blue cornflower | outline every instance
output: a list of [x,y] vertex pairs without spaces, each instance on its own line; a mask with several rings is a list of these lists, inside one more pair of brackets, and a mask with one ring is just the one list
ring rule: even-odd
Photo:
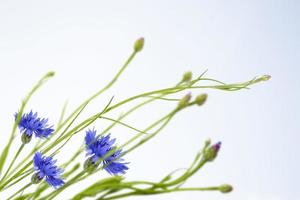
[[[43,138],[48,138],[54,131],[54,129],[52,129],[52,126],[47,125],[48,119],[44,118],[43,119],[39,118],[37,112],[35,113],[34,114],[31,110],[29,113],[25,114],[23,114],[19,122],[18,126],[20,130],[23,134],[22,140],[24,143],[28,143],[31,139],[33,134],[35,134],[36,137]],[[17,119],[18,113],[16,113],[15,116],[15,120]]]
[[122,153],[122,149],[118,150],[111,155],[107,157],[106,156],[107,153],[111,150],[116,148],[117,147],[112,145],[115,143],[116,139],[111,139],[109,134],[105,136],[101,136],[100,139],[98,135],[96,138],[96,130],[92,129],[94,130],[88,130],[86,133],[85,139],[87,155],[89,157],[85,164],[86,170],[90,167],[95,168],[98,163],[96,162],[100,159],[104,159],[102,162],[103,165],[105,170],[112,175],[125,174],[125,171],[129,169],[126,165],[129,163],[124,163],[122,157],[121,159]]
[[37,183],[38,183],[45,177],[47,183],[55,188],[57,188],[63,185],[65,183],[64,182],[60,176],[63,171],[63,170],[59,168],[55,165],[56,161],[52,157],[48,157],[44,156],[39,152],[36,152],[33,159],[34,169],[36,172],[32,177],[32,183],[36,184]]

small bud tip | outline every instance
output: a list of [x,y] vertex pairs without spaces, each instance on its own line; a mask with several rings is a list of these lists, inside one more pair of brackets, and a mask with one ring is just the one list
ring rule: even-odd
[[260,78],[264,81],[267,81],[271,79],[271,76],[269,75],[264,75]]
[[192,80],[192,72],[190,71],[188,71],[183,74],[182,82],[188,82]]
[[51,71],[47,73],[46,76],[49,77],[53,77],[55,74],[55,72],[53,71]]
[[233,189],[234,188],[230,185],[226,184],[219,186],[219,191],[223,193],[228,193],[232,191]]
[[209,138],[205,140],[205,145],[206,147],[210,145],[211,143],[211,139]]
[[204,104],[206,102],[207,98],[207,94],[202,94],[198,95],[195,99],[195,103],[200,106]]
[[134,45],[134,50],[136,53],[141,51],[143,48],[145,40],[142,36],[141,38],[137,39]]
[[221,146],[221,144],[223,143],[219,142],[215,144],[211,147],[217,152],[220,150]]

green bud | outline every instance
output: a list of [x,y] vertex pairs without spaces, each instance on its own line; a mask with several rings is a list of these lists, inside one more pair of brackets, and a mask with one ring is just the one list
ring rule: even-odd
[[91,158],[88,158],[84,163],[84,170],[89,173],[90,173],[94,172],[97,168],[99,164],[93,162]]
[[207,94],[202,94],[198,95],[195,99],[195,103],[200,106],[204,104],[207,98]]
[[206,146],[204,147],[208,147],[211,143],[211,139],[209,138],[207,139],[206,140],[204,145]]
[[192,80],[192,72],[190,71],[186,72],[183,74],[182,82],[188,82]]
[[39,177],[37,173],[36,173],[32,175],[31,179],[31,183],[33,184],[37,184],[41,182],[42,178]]
[[219,191],[223,193],[228,193],[232,191],[233,189],[233,187],[232,186],[227,184],[222,184],[224,185],[219,186]]
[[211,146],[204,151],[204,158],[208,161],[212,161],[216,158],[219,151],[221,147],[221,142],[219,142]]
[[266,81],[270,80],[271,78],[271,76],[269,75],[263,75],[261,78],[261,80]]
[[186,107],[188,104],[192,96],[191,97],[191,93],[189,93],[185,95],[178,103],[178,108],[181,108],[179,109]]
[[56,74],[55,73],[54,71],[51,71],[47,73],[46,76],[47,77],[52,77]]
[[134,50],[136,53],[141,51],[143,49],[144,43],[144,38],[140,38],[137,40],[136,41],[134,45]]
[[25,144],[29,143],[31,141],[32,137],[32,135],[30,136],[26,135],[28,134],[23,133],[21,137],[22,143]]
[[263,81],[267,81],[271,79],[271,76],[269,75],[263,75],[259,77],[253,80],[255,81],[252,82],[257,83]]

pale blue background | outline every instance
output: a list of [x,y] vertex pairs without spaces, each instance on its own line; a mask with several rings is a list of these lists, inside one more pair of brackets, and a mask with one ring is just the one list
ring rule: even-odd
[[[0,82],[1,100],[0,111],[1,147],[7,141],[13,118],[12,114],[16,111],[21,99],[35,81],[48,70],[56,70],[57,76],[38,93],[29,106],[55,121],[65,99],[70,99],[70,106],[75,106],[91,93],[105,84],[130,53],[133,41],[143,35],[146,39],[145,49],[133,62],[110,95],[116,95],[116,101],[144,90],[151,90],[172,85],[179,80],[184,71],[191,70],[197,75],[209,68],[208,75],[228,82],[245,81],[257,75],[269,74],[273,77],[269,82],[254,86],[250,90],[231,93],[208,91],[209,97],[207,104],[202,108],[192,108],[178,115],[166,130],[158,137],[126,158],[131,162],[127,178],[156,180],[174,169],[187,166],[205,139],[209,137],[224,142],[218,159],[193,177],[185,186],[202,186],[229,183],[233,184],[235,189],[233,193],[224,195],[217,192],[197,193],[179,193],[160,196],[140,197],[131,199],[200,199],[215,200],[219,199],[236,200],[299,200],[299,143],[300,81],[299,77],[300,27],[300,2],[295,0],[225,1],[198,1],[194,0],[176,1],[149,1],[143,0],[107,1],[8,1],[0,0]],[[173,106],[162,107],[158,105],[157,109],[146,109],[139,115],[131,118],[127,121],[141,128],[151,119],[156,119],[159,113],[164,113]],[[116,130],[112,133],[121,139],[127,138],[129,133],[120,133]],[[77,186],[72,190],[68,190],[61,199],[65,199],[74,193]],[[99,110],[99,104],[95,104],[87,115]],[[71,148],[58,160],[63,161],[65,155],[71,154]],[[79,145],[82,138],[72,142]],[[101,121],[94,126],[101,128]],[[202,91],[195,91],[195,95]]]

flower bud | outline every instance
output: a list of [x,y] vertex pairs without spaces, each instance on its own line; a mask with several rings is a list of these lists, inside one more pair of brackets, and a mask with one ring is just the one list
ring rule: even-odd
[[34,173],[36,174],[33,174],[31,178],[31,182],[32,184],[36,184],[40,183],[43,178],[42,178],[37,174],[39,173]]
[[219,186],[219,191],[223,193],[228,193],[232,191],[233,189],[233,187],[232,186],[227,184],[222,184],[224,185]]
[[211,139],[209,138],[205,140],[205,145],[204,143],[205,147],[208,147],[211,143]]
[[219,142],[206,149],[204,153],[204,158],[208,161],[212,161],[216,158],[219,151],[221,147],[221,142]]
[[92,161],[92,158],[88,158],[84,163],[84,170],[89,173],[90,173],[94,172],[97,168],[99,164],[96,163]]
[[200,106],[204,104],[207,98],[207,94],[202,94],[198,95],[195,99],[195,103]]
[[188,71],[183,74],[182,82],[188,82],[192,80],[192,72],[190,71]]
[[31,141],[32,137],[32,135],[30,135],[30,136],[24,133],[23,133],[21,137],[22,143],[25,144],[29,143]]
[[178,103],[178,107],[179,109],[183,108],[187,106],[192,96],[191,97],[191,93],[189,93],[185,95]]
[[141,51],[143,49],[144,43],[144,38],[140,38],[137,40],[136,41],[134,45],[134,50],[136,53]]
[[272,78],[271,77],[270,75],[263,75],[259,77],[255,79],[254,78],[254,83],[257,83],[263,81],[267,81]]
[[264,75],[259,78],[263,81],[267,81],[271,79],[271,76],[269,75]]

